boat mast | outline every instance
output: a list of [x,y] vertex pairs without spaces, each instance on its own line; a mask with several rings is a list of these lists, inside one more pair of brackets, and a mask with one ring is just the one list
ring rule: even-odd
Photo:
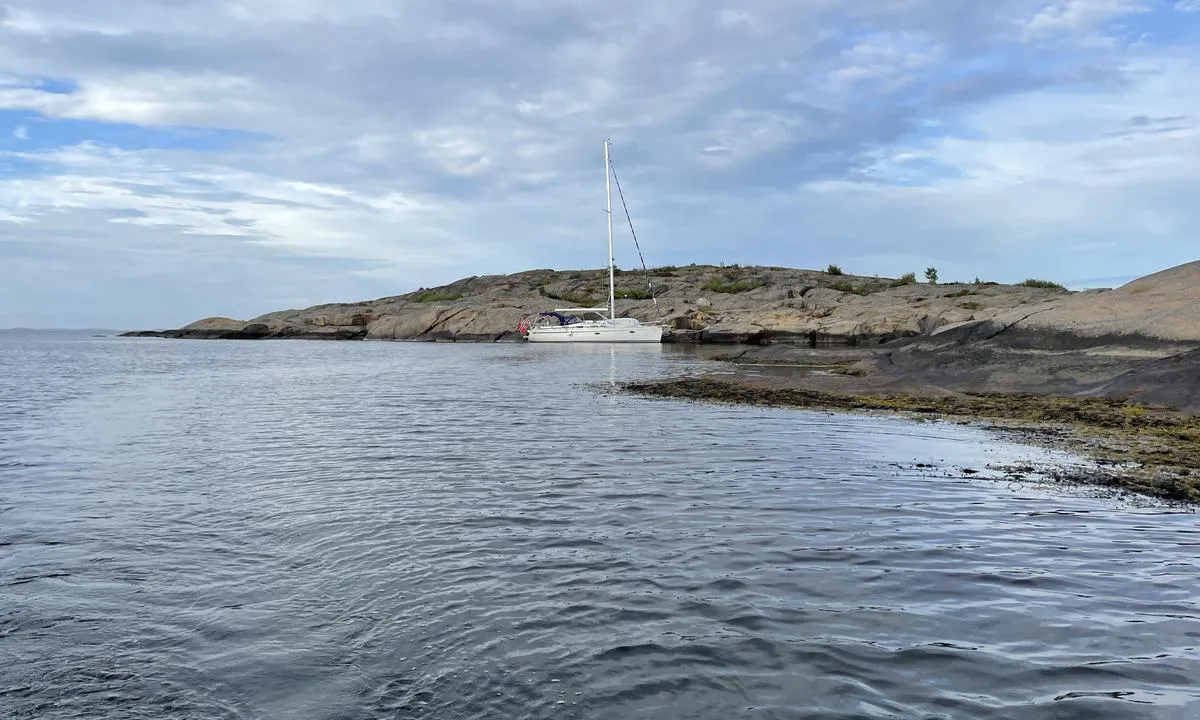
[[613,229],[611,197],[609,147],[610,139],[606,138],[604,142],[605,160],[605,171],[606,205],[608,241],[609,271],[609,315],[610,321],[615,320],[615,298],[614,267],[615,261],[613,255]]

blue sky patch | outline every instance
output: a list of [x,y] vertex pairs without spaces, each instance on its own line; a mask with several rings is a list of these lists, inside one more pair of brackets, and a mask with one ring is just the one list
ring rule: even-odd
[[883,175],[876,173],[871,174],[872,178],[884,184],[904,186],[923,186],[936,184],[942,181],[962,178],[963,174],[959,169],[925,158],[918,157],[893,163]]
[[12,179],[31,176],[44,172],[47,167],[46,163],[24,158],[4,154],[6,146],[0,141],[0,179]]
[[1114,24],[1113,29],[1129,41],[1152,42],[1156,44],[1183,45],[1195,44],[1200,38],[1200,12],[1183,12],[1175,9],[1175,0],[1161,0],[1146,5],[1150,12],[1135,13],[1122,17],[1118,23]]
[[[79,88],[79,84],[67,78],[37,77],[22,76],[16,75],[16,82],[11,85],[32,87],[42,92],[54,94],[68,95],[77,92]],[[7,84],[0,81],[0,86]]]
[[33,111],[19,110],[0,110],[0,151],[8,150],[30,152],[80,144],[85,142],[128,150],[146,150],[153,149],[199,151],[225,151],[267,140],[270,136],[243,131],[192,127],[160,127],[63,119],[48,119]]

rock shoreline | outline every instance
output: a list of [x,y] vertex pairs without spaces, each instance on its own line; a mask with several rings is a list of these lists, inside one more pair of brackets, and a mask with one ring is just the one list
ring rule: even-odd
[[[1131,406],[1112,398],[1071,398],[1041,395],[987,393],[905,394],[861,394],[833,392],[751,378],[691,377],[659,381],[623,383],[619,389],[634,394],[663,398],[836,411],[897,414],[924,419],[937,418],[1000,431],[1023,443],[1068,450],[1093,461],[1093,468],[1060,467],[1040,470],[1041,475],[1059,482],[1108,488],[1188,505],[1200,505],[1200,418],[1184,416],[1165,406]],[[1035,473],[1035,468],[1003,468],[1010,479],[1022,480]],[[976,474],[976,469],[959,470],[964,474]]]
[[1192,505],[1200,504],[1200,263],[1191,263],[1143,278],[1113,291],[1078,293],[986,319],[945,326],[927,334],[869,346],[846,347],[836,350],[777,345],[733,348],[721,358],[730,361],[733,373],[625,385],[627,391],[649,396],[857,412],[882,412],[974,423],[1016,434],[1022,442],[1070,450],[1095,462],[1094,468],[1055,468],[1048,474],[1060,481],[1105,487]]

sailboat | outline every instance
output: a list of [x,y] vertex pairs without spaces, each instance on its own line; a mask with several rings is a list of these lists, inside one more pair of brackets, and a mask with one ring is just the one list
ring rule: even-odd
[[532,323],[522,320],[521,331],[529,342],[656,343],[661,342],[664,329],[661,325],[646,323],[634,318],[617,318],[615,308],[615,266],[613,252],[613,233],[610,150],[610,140],[606,138],[604,142],[605,179],[609,269],[608,307],[594,308],[563,308],[539,313]]

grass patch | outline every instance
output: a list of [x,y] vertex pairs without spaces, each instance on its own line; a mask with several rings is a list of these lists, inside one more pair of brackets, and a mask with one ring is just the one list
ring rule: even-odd
[[949,298],[959,298],[977,294],[976,291],[966,289],[946,294],[942,297]]
[[846,280],[841,280],[831,285],[832,289],[848,293],[864,296],[870,294],[871,291],[865,287],[856,286]]
[[705,290],[718,293],[732,294],[745,292],[759,288],[763,286],[762,282],[747,280],[730,281],[719,277],[712,277],[701,287]]
[[959,307],[971,311],[977,311],[982,310],[984,306],[980,303],[976,302],[968,302],[959,304]]
[[619,299],[648,300],[652,297],[648,290],[617,288],[614,291],[614,298]]
[[909,272],[894,280],[890,283],[890,287],[900,287],[915,284],[916,280],[915,273]]
[[1033,288],[1054,290],[1061,291],[1066,291],[1066,288],[1062,285],[1056,282],[1038,279],[1028,279],[1019,284],[1022,286]]
[[661,277],[675,277],[677,274],[677,267],[672,265],[666,265],[649,270],[651,275]]
[[1144,406],[1136,405],[1126,405],[1121,408],[1121,412],[1127,426],[1132,425],[1137,419],[1145,416],[1149,412]]
[[424,303],[437,302],[447,302],[459,300],[464,296],[460,293],[451,293],[429,290],[420,292],[412,298],[416,302]]

